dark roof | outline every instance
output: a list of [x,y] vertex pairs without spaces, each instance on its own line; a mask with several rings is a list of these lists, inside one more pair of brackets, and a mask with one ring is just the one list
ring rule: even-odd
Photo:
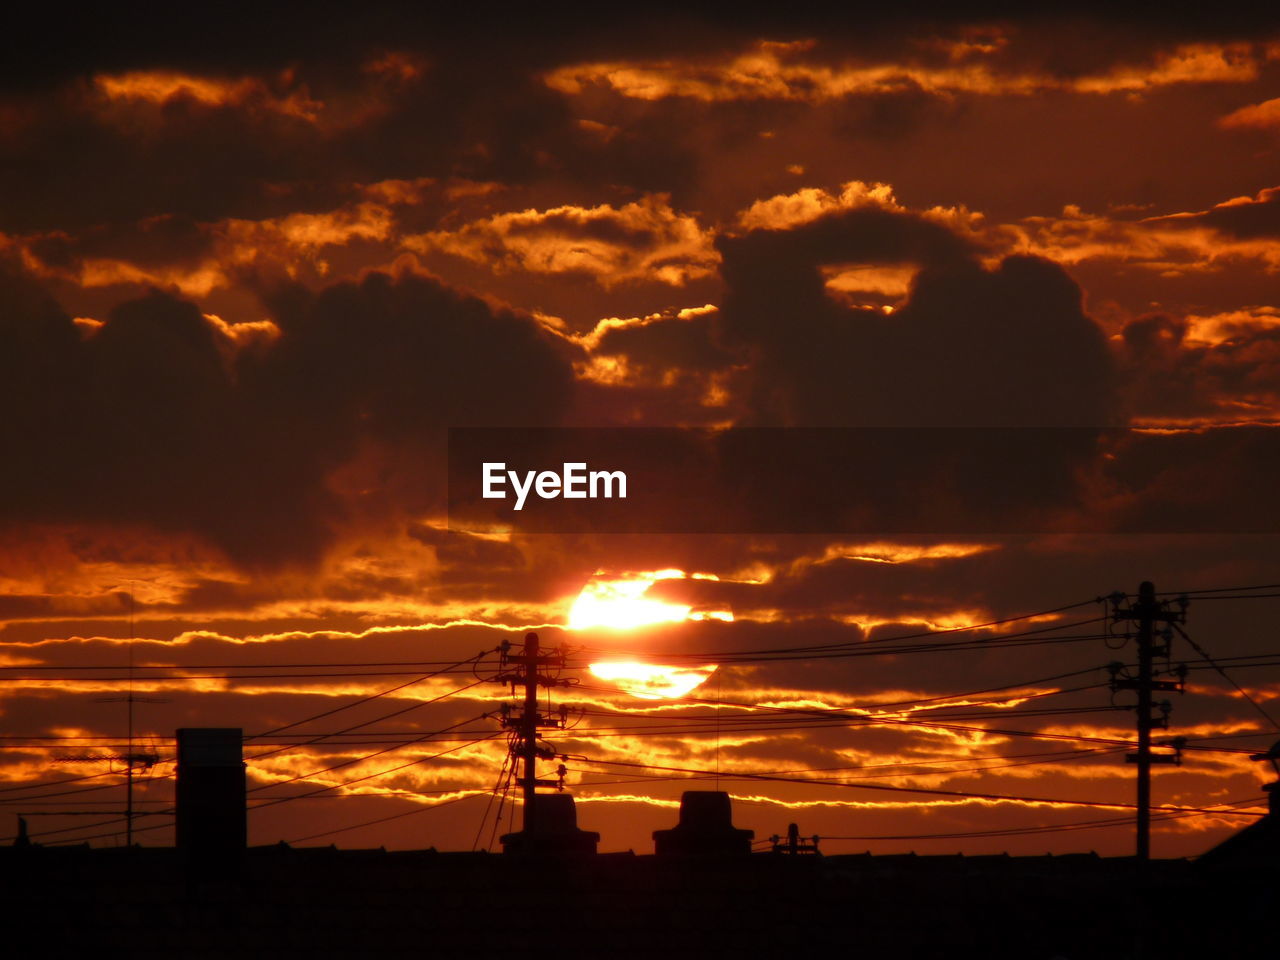
[[1280,826],[1272,813],[1234,834],[1198,858],[1196,864],[1203,868],[1217,869],[1236,868],[1253,870],[1264,869],[1274,871],[1280,866]]

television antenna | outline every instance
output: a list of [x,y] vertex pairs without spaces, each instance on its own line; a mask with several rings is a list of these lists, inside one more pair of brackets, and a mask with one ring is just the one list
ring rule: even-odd
[[147,773],[161,760],[153,745],[146,749],[135,747],[134,716],[136,703],[165,703],[167,699],[139,696],[134,692],[133,679],[134,672],[135,610],[135,592],[131,585],[130,598],[127,679],[127,691],[125,696],[96,698],[95,703],[127,703],[127,737],[126,748],[123,753],[78,755],[54,758],[53,763],[92,763],[103,762],[124,764],[126,801],[125,816],[126,847],[133,845],[133,821],[135,817],[133,796],[135,771]]

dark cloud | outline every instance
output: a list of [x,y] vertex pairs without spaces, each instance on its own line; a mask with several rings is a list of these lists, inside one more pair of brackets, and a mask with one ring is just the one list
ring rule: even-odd
[[[400,5],[374,10],[316,12],[286,4],[271,11],[232,7],[193,35],[162,15],[136,14],[129,26],[86,10],[29,33],[7,54],[0,101],[9,134],[0,150],[0,186],[8,196],[0,227],[9,231],[47,230],[176,214],[207,222],[233,216],[253,219],[334,208],[349,198],[353,184],[391,178],[462,176],[511,182],[562,181],[614,192],[669,192],[683,205],[708,190],[721,171],[704,167],[708,143],[726,157],[774,122],[762,109],[719,108],[715,111],[641,103],[621,109],[603,102],[574,103],[543,83],[545,73],[568,64],[597,61],[656,62],[739,55],[762,38],[782,41],[821,38],[808,60],[821,68],[853,60],[952,67],[953,42],[1012,37],[983,56],[994,73],[1028,71],[1069,78],[1128,64],[1139,70],[1172,44],[1231,39],[1263,28],[1257,21],[1166,17],[1158,24],[1054,16],[1051,11],[986,26],[973,10],[857,11],[833,22],[828,11],[756,16],[594,9],[580,18],[549,11],[504,13],[502,30],[480,17],[411,11]],[[852,104],[835,125],[851,127],[858,137],[895,138],[937,116],[915,89]],[[147,71],[225,84],[239,91],[229,100],[185,94],[107,103],[96,79]],[[392,52],[415,62],[413,76],[368,68]]]
[[444,576],[445,581],[475,577],[477,571],[485,576],[490,582],[496,572],[523,566],[525,559],[519,547],[511,542],[491,540],[455,531],[416,524],[409,527],[408,536],[434,549],[438,561],[445,567]]
[[667,316],[646,323],[605,329],[593,353],[605,355],[621,355],[645,367],[657,369],[671,367],[687,370],[712,370],[724,368],[732,364],[733,356],[714,342],[711,313],[702,313],[685,318]]
[[1124,326],[1118,350],[1123,377],[1125,401],[1134,417],[1179,421],[1188,423],[1265,418],[1267,410],[1280,398],[1280,330],[1264,322],[1242,323],[1219,342],[1189,341],[1187,321],[1164,314],[1148,314],[1133,319]]
[[27,243],[29,252],[48,267],[66,269],[80,266],[84,259],[93,257],[120,259],[144,266],[194,262],[211,251],[213,238],[208,228],[189,219],[170,215],[161,215],[138,222],[93,228],[73,234],[58,231],[33,236]]
[[210,83],[221,89],[198,96],[178,85],[171,94],[105,94],[96,75],[68,79],[54,91],[35,96],[14,91],[3,105],[11,131],[0,150],[0,186],[10,198],[0,219],[0,229],[13,232],[77,229],[169,215],[207,222],[231,217],[256,219],[330,210],[352,199],[358,184],[394,179],[461,177],[518,184],[549,177],[602,188],[621,183],[641,192],[669,190],[690,184],[696,170],[687,148],[668,137],[644,136],[644,129],[603,140],[580,127],[562,96],[543,85],[539,63],[525,55],[477,56],[477,50],[426,50],[424,74],[391,89],[358,64],[325,60],[312,52],[291,72],[280,62],[251,67],[172,63],[152,68],[161,79],[192,71],[194,83]]
[[1233,238],[1245,240],[1256,239],[1271,239],[1280,237],[1280,186],[1260,191],[1256,199],[1219,205],[1206,212],[1188,217],[1170,218],[1167,222],[1176,225],[1208,225]]
[[402,486],[362,491],[389,515],[407,506],[397,494],[428,504],[440,498],[441,432],[449,424],[542,424],[555,422],[567,401],[572,377],[567,363],[533,321],[418,277],[372,274],[360,283],[339,284],[314,294],[295,288],[270,297],[283,333],[274,348],[237,352],[229,337],[191,304],[160,292],[119,306],[101,328],[82,338],[67,316],[30,281],[10,273],[2,300],[4,442],[6,458],[24,468],[5,472],[3,501],[7,522],[103,522],[131,524],[202,535],[245,563],[314,558],[350,514],[329,475],[369,446],[382,447],[381,461]]
[[[1035,258],[1010,256],[990,271],[978,265],[968,244],[941,224],[913,215],[872,208],[828,216],[791,231],[759,231],[719,241],[728,289],[719,318],[725,342],[749,351],[754,360],[756,415],[762,422],[784,425],[1099,426],[1114,422],[1113,377],[1103,337],[1082,310],[1080,290],[1056,264]],[[826,294],[819,267],[850,262],[895,264],[906,261],[921,265],[907,301],[891,315],[839,306]]]

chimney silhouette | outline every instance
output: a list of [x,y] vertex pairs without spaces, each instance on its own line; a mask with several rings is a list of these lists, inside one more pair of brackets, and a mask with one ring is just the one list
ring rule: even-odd
[[242,756],[242,730],[238,728],[183,728],[177,730],[176,840],[178,849],[197,860],[220,860],[236,856],[244,850],[247,843],[245,766]]
[[679,822],[673,829],[653,831],[656,853],[661,856],[708,856],[745,855],[750,853],[754,831],[735,828],[732,823],[731,797],[725,791],[686,791],[682,794]]
[[600,833],[577,828],[575,799],[567,793],[538,794],[533,797],[537,808],[532,832],[525,830],[500,837],[505,853],[543,855],[596,854]]

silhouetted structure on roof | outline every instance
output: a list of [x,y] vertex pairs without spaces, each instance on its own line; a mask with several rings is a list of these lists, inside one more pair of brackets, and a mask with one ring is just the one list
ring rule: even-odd
[[660,856],[731,856],[750,854],[753,830],[735,828],[732,823],[731,801],[728,793],[721,791],[686,791],[682,794],[679,821],[675,828],[654,831],[655,851]]
[[821,856],[819,849],[819,837],[815,835],[811,837],[802,837],[799,833],[799,826],[795,823],[790,823],[788,827],[786,838],[774,834],[770,839],[773,845],[772,852],[776,854],[797,855],[816,855]]
[[[1266,872],[1272,874],[1280,873],[1280,779],[1262,786],[1269,796],[1269,814],[1256,822],[1234,834],[1198,858],[1197,865],[1205,869],[1216,870],[1227,868],[1239,871]],[[1280,740],[1267,751],[1253,755],[1252,760],[1269,762],[1280,778]]]
[[197,861],[224,860],[243,852],[247,843],[245,766],[242,755],[242,730],[238,728],[181,728],[176,731],[177,749],[176,818],[176,846],[187,856]]
[[578,829],[574,797],[565,793],[537,794],[533,797],[537,807],[535,818],[531,818],[532,829],[503,835],[501,839],[505,853],[529,855],[591,855],[596,854],[600,833]]
[[1250,758],[1257,761],[1265,761],[1270,763],[1278,779],[1263,786],[1269,797],[1270,812],[1273,816],[1280,811],[1280,741],[1276,741],[1268,751],[1254,755]]

